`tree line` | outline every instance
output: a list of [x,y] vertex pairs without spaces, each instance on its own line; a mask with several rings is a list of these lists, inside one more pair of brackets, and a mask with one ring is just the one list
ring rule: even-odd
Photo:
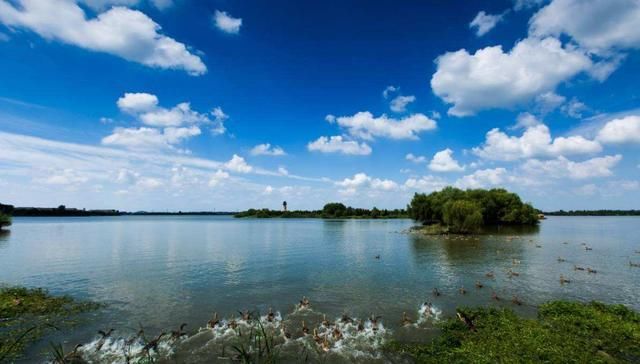
[[440,191],[427,194],[416,193],[407,208],[408,215],[415,220],[421,222],[425,225],[441,225],[446,232],[463,233],[470,233],[479,231],[483,226],[500,225],[536,225],[539,221],[539,212],[530,203],[523,203],[518,195],[503,189],[473,189],[463,190],[452,187],[447,187]]
[[239,218],[247,217],[260,218],[274,218],[278,217],[283,218],[374,218],[408,218],[407,212],[403,209],[379,209],[375,207],[371,209],[357,208],[347,206],[342,203],[333,202],[325,204],[322,210],[295,210],[291,211],[277,210],[273,210],[265,208],[261,209],[250,209],[233,215]]
[[602,209],[600,210],[571,210],[567,211],[563,210],[549,212],[545,212],[544,215],[555,216],[640,216],[640,210],[616,210]]

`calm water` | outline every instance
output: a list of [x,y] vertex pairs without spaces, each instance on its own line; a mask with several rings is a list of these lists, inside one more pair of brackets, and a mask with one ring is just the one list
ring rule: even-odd
[[[542,222],[539,229],[512,236],[509,232],[468,239],[426,237],[405,233],[414,224],[409,220],[394,220],[236,219],[229,217],[127,217],[66,218],[15,218],[10,232],[0,236],[0,282],[48,288],[51,292],[108,303],[108,307],[94,314],[93,321],[63,335],[68,346],[93,341],[96,330],[113,327],[119,335],[126,336],[136,331],[140,322],[150,332],[176,328],[184,321],[192,331],[205,326],[214,311],[227,318],[245,309],[267,312],[269,306],[286,318],[303,295],[310,298],[313,311],[297,314],[314,326],[321,312],[332,320],[343,314],[364,318],[373,313],[381,315],[387,336],[411,341],[428,336],[429,326],[404,328],[399,324],[403,311],[415,320],[422,302],[429,301],[445,315],[453,313],[457,305],[506,305],[526,315],[535,313],[535,305],[551,299],[600,300],[609,303],[621,303],[640,311],[640,268],[629,267],[629,261],[640,262],[639,217],[552,217]],[[181,351],[199,351],[209,339],[202,338],[187,345]],[[517,307],[509,302],[514,294],[527,304]],[[597,274],[574,270],[574,265],[596,269]],[[295,315],[290,315],[292,334],[298,330]],[[491,299],[492,290],[505,299],[499,304]],[[559,278],[561,274],[572,280],[570,284],[560,285]],[[444,294],[436,299],[430,292],[436,286]],[[43,347],[31,348],[31,361]],[[473,285],[479,279],[486,286],[479,290]],[[520,275],[510,279],[507,274],[509,268]],[[495,272],[495,280],[484,277],[489,270]],[[459,293],[460,286],[468,289],[466,296]],[[592,248],[589,252],[582,243]]]

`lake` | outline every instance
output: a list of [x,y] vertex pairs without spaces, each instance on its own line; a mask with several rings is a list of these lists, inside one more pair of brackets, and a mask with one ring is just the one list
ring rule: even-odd
[[[550,217],[542,222],[539,228],[523,232],[501,231],[479,237],[430,237],[406,232],[415,223],[406,220],[236,219],[226,216],[120,216],[115,217],[42,218],[15,218],[9,232],[0,235],[0,283],[48,288],[53,293],[104,302],[108,306],[92,315],[91,321],[66,332],[48,337],[44,340],[63,340],[68,348],[78,343],[95,344],[97,329],[116,328],[115,336],[96,358],[117,358],[118,338],[133,335],[141,323],[148,334],[175,329],[185,322],[190,334],[205,326],[215,311],[223,318],[237,317],[240,310],[258,311],[264,315],[270,308],[281,315],[295,339],[299,334],[302,319],[310,327],[318,326],[323,314],[332,322],[345,313],[352,317],[365,319],[372,314],[382,316],[380,330],[372,331],[369,322],[361,337],[356,333],[342,344],[330,349],[330,360],[385,361],[376,350],[382,341],[392,338],[411,341],[422,340],[437,334],[432,325],[433,317],[410,327],[401,326],[402,312],[415,321],[422,303],[432,301],[434,316],[454,314],[456,305],[493,305],[510,307],[524,315],[534,315],[536,305],[552,299],[594,300],[623,304],[640,311],[640,268],[630,267],[629,262],[640,262],[640,238],[637,234],[640,217]],[[227,334],[205,330],[183,341],[174,351],[183,360],[228,362],[219,354]],[[293,310],[304,295],[311,300],[310,310]],[[35,360],[46,344],[31,347],[27,361]],[[524,302],[521,307],[510,303],[514,295]],[[595,269],[597,273],[575,270],[574,266]],[[571,280],[570,284],[560,284],[560,274]],[[492,291],[503,298],[499,303],[491,298]],[[436,287],[443,295],[434,298],[431,290]],[[475,288],[475,281],[480,281],[485,288]],[[494,279],[486,277],[487,272],[494,272]],[[518,275],[508,275],[510,269]]]

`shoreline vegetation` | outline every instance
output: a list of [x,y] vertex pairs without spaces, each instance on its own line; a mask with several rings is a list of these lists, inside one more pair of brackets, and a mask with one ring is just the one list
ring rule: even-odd
[[395,209],[391,210],[385,209],[379,209],[375,207],[371,209],[355,208],[335,202],[325,204],[322,210],[271,210],[266,208],[262,209],[251,209],[234,214],[235,218],[312,218],[335,219],[382,219],[409,218],[405,209]]
[[523,203],[518,195],[503,189],[473,189],[463,190],[452,187],[446,187],[440,191],[424,194],[416,193],[407,208],[408,214],[413,220],[421,222],[424,226],[413,229],[428,234],[472,234],[479,233],[485,228],[500,226],[536,226],[543,215],[529,203]]
[[79,314],[96,310],[104,306],[102,304],[89,301],[80,301],[68,296],[58,296],[49,294],[46,290],[39,288],[11,287],[0,287],[0,362],[9,361],[20,357],[23,353],[27,346],[39,340],[49,332],[71,327],[79,323]]

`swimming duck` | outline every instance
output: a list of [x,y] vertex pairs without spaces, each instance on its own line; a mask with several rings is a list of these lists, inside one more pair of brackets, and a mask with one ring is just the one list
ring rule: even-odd
[[314,341],[318,344],[321,344],[323,340],[324,339],[320,336],[319,336],[316,328],[314,328],[313,331],[313,337]]
[[380,259],[380,255],[376,255],[374,258],[379,260]]
[[308,327],[307,327],[305,322],[306,321],[302,320],[302,331],[305,336],[308,335],[309,331]]
[[380,317],[382,316],[374,316],[372,313],[369,319],[370,322],[372,327],[372,329],[375,333],[378,329],[378,319],[382,318]]
[[178,330],[173,330],[171,333],[171,338],[174,339],[178,339],[186,335],[185,331],[184,333],[184,329],[187,325],[186,323],[182,323],[179,328]]
[[308,298],[305,296],[304,295],[301,301],[300,299],[300,307],[302,308],[306,308],[310,306],[310,302]]
[[237,311],[240,313],[242,320],[246,321],[250,321],[252,317],[251,313],[247,310],[243,311],[245,312]]
[[561,284],[570,283],[571,281],[567,279],[562,275],[560,275],[560,282]]
[[489,278],[494,278],[494,272],[492,271],[485,274],[485,276]]
[[275,318],[275,314],[273,313],[272,308],[269,308],[267,316],[267,321],[269,322],[273,322]]
[[522,262],[521,261],[516,259],[512,259],[512,265],[518,265]]
[[424,304],[425,308],[423,312],[423,316],[426,318],[427,318],[431,317],[432,313],[432,309],[433,307],[431,303],[429,302],[425,302]]
[[583,271],[585,270],[585,268],[574,265],[574,270],[578,270]]
[[479,281],[476,281],[475,285],[477,289],[478,288],[483,288],[483,284]]
[[536,248],[542,248],[542,246],[538,244],[536,244]]
[[560,262],[565,262],[566,260],[564,258],[560,257],[558,257],[557,261]]
[[339,328],[337,327],[335,327],[332,333],[333,338],[336,340],[341,340],[343,336],[343,335]]
[[326,336],[325,336],[321,346],[322,346],[323,351],[327,352],[329,351],[331,347],[329,342]]
[[467,291],[466,290],[464,287],[461,287],[459,290],[460,294],[464,294],[462,295],[466,294]]
[[590,247],[588,246],[587,246],[585,246],[585,250],[588,251],[594,250]]
[[322,324],[323,326],[327,327],[331,326],[331,323],[326,319],[326,315],[324,314],[323,313],[323,317]]
[[508,274],[508,275],[510,279],[513,275],[514,276],[518,277],[519,275],[519,273],[511,270],[512,269],[509,269]]
[[518,305],[522,305],[523,302],[515,295],[512,298],[512,303]]
[[217,326],[220,322],[219,318],[218,320],[218,315],[215,311],[212,319],[208,321],[208,326],[209,328],[213,328]]
[[413,323],[408,317],[406,313],[407,312],[403,312],[402,317],[402,321],[401,321],[403,326],[411,325]]
[[597,270],[591,268],[587,268],[587,272],[589,273],[596,274],[597,272]]
[[640,267],[640,263],[634,263],[630,261],[629,262],[629,266],[632,267]]
[[439,296],[441,295],[440,290],[439,292],[438,288],[433,288],[432,292],[434,296],[438,297]]
[[235,330],[237,328],[238,324],[236,320],[235,319],[231,319],[227,325],[227,327],[232,329]]

